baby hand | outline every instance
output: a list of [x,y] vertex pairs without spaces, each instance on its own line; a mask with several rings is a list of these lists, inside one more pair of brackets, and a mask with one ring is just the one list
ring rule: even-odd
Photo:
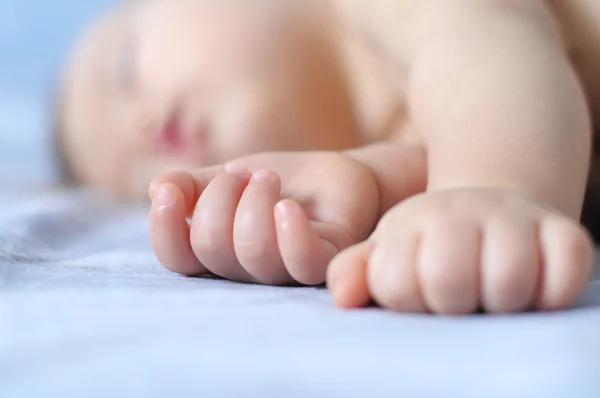
[[288,284],[295,283],[314,285],[324,283],[328,263],[339,251],[368,237],[376,224],[379,210],[378,188],[372,172],[360,162],[344,154],[331,152],[285,152],[254,155],[225,165],[188,172],[171,173],[158,178],[150,186],[150,196],[152,200],[150,236],[153,248],[159,260],[166,268],[182,274],[194,276],[210,273],[236,281],[270,284]]
[[361,307],[373,299],[382,306],[401,312],[430,312],[446,314],[469,313],[481,308],[494,313],[516,312],[532,308],[543,309],[558,309],[572,304],[584,289],[592,264],[592,244],[586,232],[574,221],[534,201],[510,192],[493,189],[468,188],[450,191],[431,192],[415,196],[399,204],[384,216],[369,241],[349,248],[334,259],[329,269],[328,284],[340,307]]

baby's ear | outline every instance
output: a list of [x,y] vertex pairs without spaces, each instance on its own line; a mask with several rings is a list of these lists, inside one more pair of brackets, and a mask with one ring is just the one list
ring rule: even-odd
[[224,165],[202,168],[192,171],[182,171],[170,172],[162,175],[153,180],[149,187],[149,196],[152,201],[154,193],[159,186],[163,184],[168,183],[175,185],[180,189],[184,196],[186,204],[186,212],[189,216],[193,213],[196,203],[204,190],[214,178],[225,171]]

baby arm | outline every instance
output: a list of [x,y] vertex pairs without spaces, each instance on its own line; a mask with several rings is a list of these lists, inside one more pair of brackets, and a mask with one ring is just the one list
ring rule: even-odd
[[579,218],[586,182],[590,153],[591,127],[584,94],[560,40],[559,33],[543,1],[455,0],[432,5],[425,11],[418,27],[411,72],[410,101],[413,118],[420,131],[424,131],[429,157],[429,191],[471,187],[486,187],[512,190],[546,204],[575,219]]
[[385,214],[369,241],[346,250],[336,257],[329,268],[328,283],[339,306],[348,307],[362,306],[372,298],[381,305],[398,311],[454,314],[471,312],[481,308],[491,312],[513,312],[531,308],[554,309],[570,305],[583,290],[591,265],[591,243],[585,231],[577,224],[583,200],[590,151],[591,127],[584,94],[560,41],[560,36],[543,1],[448,0],[426,2],[415,27],[410,66],[409,106],[414,126],[422,133],[427,150],[428,191],[404,201]]

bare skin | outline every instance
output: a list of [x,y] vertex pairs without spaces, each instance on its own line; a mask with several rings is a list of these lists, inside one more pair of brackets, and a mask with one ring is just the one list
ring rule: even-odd
[[[345,153],[346,157],[360,160],[380,187],[389,182],[380,176],[387,173],[406,174],[412,187],[427,186],[422,194],[406,190],[391,198],[392,208],[379,207],[383,217],[367,241],[360,242],[363,230],[355,225],[346,226],[344,233],[356,240],[357,245],[335,244],[308,221],[339,226],[339,221],[327,220],[310,212],[296,192],[283,190],[278,197],[279,186],[274,173],[267,184],[264,171],[237,180],[237,185],[220,182],[228,174],[217,174],[213,180],[203,175],[195,193],[200,193],[191,222],[191,237],[159,249],[161,260],[175,270],[187,262],[177,257],[185,247],[197,261],[195,271],[221,274],[224,269],[210,259],[237,258],[236,272],[225,276],[238,280],[254,280],[256,270],[251,264],[276,264],[284,278],[280,282],[318,283],[327,268],[327,283],[340,307],[360,307],[373,300],[385,307],[402,312],[469,313],[481,308],[491,313],[508,313],[534,308],[545,310],[563,308],[573,303],[584,287],[591,267],[592,245],[586,232],[578,225],[587,176],[591,137],[591,114],[576,69],[570,61],[552,10],[545,2],[454,1],[412,3],[414,13],[402,30],[386,42],[390,57],[407,69],[406,101],[410,110],[407,123],[418,133],[427,154],[426,166],[411,165],[410,174],[385,160],[383,173],[374,172],[373,166],[383,159],[367,156],[371,148]],[[153,246],[158,249],[174,229],[175,212],[197,198],[179,194],[177,178],[166,175],[151,186]],[[222,198],[230,194],[231,202],[220,209],[227,243],[202,238],[214,232],[204,218],[195,217],[205,211],[215,213],[203,196]],[[320,214],[361,212],[361,200],[348,201],[350,211],[327,201],[326,194],[318,195],[330,182],[325,177],[312,202],[329,209]],[[304,267],[320,264],[315,279],[296,279],[298,264],[288,250],[311,248],[315,258],[302,258]],[[260,156],[238,162],[253,171],[257,168],[279,169]],[[265,233],[274,244],[267,255],[247,256],[243,249],[261,247]],[[254,219],[251,231],[238,231],[252,212],[271,215]],[[362,191],[337,186],[339,197],[356,198]],[[315,184],[309,173],[298,172],[293,179],[282,173],[282,180],[301,181],[305,177]],[[188,229],[179,210],[179,227],[182,235]],[[289,242],[307,242],[296,247]],[[348,168],[346,175],[358,175]]]
[[[172,271],[190,275],[213,273],[233,280],[273,284],[318,284],[326,281],[339,307],[358,308],[373,300],[389,310],[460,315],[480,309],[496,313],[565,308],[574,302],[583,289],[591,267],[592,245],[586,231],[578,224],[589,165],[592,120],[596,120],[595,100],[600,94],[588,73],[595,42],[581,39],[584,21],[573,21],[576,7],[600,8],[584,0],[567,3],[479,0],[407,1],[373,2],[366,9],[363,2],[341,1],[333,3],[342,21],[364,33],[377,49],[369,54],[357,50],[351,36],[338,44],[347,52],[336,68],[349,71],[356,114],[328,124],[341,132],[349,119],[355,124],[341,152],[324,151],[312,153],[268,153],[239,158],[210,168],[164,174],[151,184],[151,240],[159,260]],[[392,142],[349,149],[357,144],[382,139]],[[378,84],[377,76],[389,76],[388,84]],[[578,62],[571,60],[572,48],[578,48]]]
[[335,21],[318,0],[276,3],[266,0],[255,0],[250,3],[243,0],[159,0],[127,3],[97,21],[76,45],[64,74],[58,117],[63,149],[76,179],[81,183],[100,186],[126,197],[145,197],[149,182],[160,173],[175,169],[190,169],[219,163],[260,151],[285,150],[337,150],[359,146],[365,142],[358,132],[350,91],[335,43]]

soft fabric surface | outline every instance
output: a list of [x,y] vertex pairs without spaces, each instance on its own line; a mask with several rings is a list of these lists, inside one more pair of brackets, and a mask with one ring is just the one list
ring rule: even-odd
[[333,309],[329,294],[323,289],[271,288],[236,284],[217,280],[183,278],[160,268],[149,247],[147,233],[147,209],[118,206],[94,192],[47,193],[36,189],[54,179],[48,140],[49,93],[61,54],[73,33],[108,0],[0,1],[0,245],[0,398],[43,397],[326,397],[497,397],[600,398],[600,274],[594,279],[577,309],[551,314],[528,314],[506,317],[475,316],[449,319],[424,316],[403,316],[375,309],[347,312]]
[[148,245],[146,210],[118,206],[92,193],[74,192],[38,198],[11,196],[0,199],[0,397],[109,397],[113,396],[292,397],[434,397],[561,397],[596,398],[600,396],[600,328],[600,283],[592,284],[578,309],[552,314],[528,314],[506,317],[473,316],[455,319],[399,315],[376,309],[345,312],[333,309],[329,295],[324,289],[259,287],[216,280],[183,278],[160,268]]

